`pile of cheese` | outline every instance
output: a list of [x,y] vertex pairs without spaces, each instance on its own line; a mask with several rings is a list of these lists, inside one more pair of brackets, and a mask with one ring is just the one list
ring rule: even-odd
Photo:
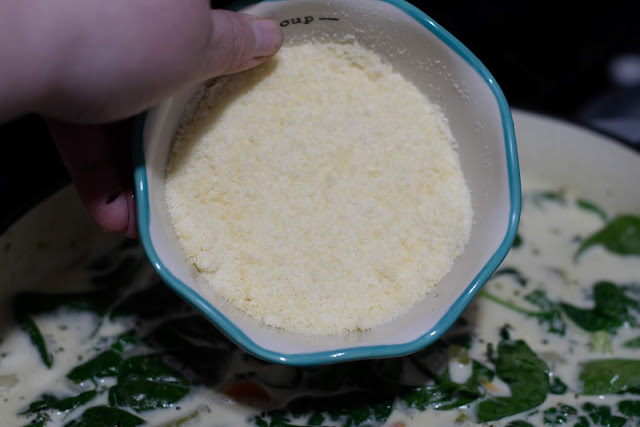
[[317,43],[286,47],[260,67],[216,80],[182,122],[172,148],[166,172],[166,197],[176,234],[188,257],[209,284],[204,294],[219,293],[236,307],[272,326],[305,334],[333,334],[366,330],[401,316],[432,290],[448,271],[468,241],[472,220],[471,198],[462,173],[454,141],[445,116],[419,90],[373,52],[356,44]]

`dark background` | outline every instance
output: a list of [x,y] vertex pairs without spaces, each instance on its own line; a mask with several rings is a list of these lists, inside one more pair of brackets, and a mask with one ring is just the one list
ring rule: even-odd
[[[590,127],[632,143],[640,143],[640,1],[618,2],[557,2],[521,0],[501,1],[416,1],[412,2],[460,40],[482,61],[495,77],[511,106],[558,117]],[[68,177],[42,119],[34,116],[28,116],[0,126],[0,142],[3,154],[0,158],[0,232],[34,202],[69,181]]]

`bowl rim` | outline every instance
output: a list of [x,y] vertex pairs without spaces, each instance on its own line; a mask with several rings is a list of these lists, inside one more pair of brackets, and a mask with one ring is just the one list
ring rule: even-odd
[[[149,111],[141,113],[135,120],[132,148],[139,236],[148,258],[156,272],[173,291],[197,309],[215,325],[232,341],[254,356],[270,362],[294,366],[312,366],[365,359],[403,356],[417,351],[433,343],[452,325],[504,259],[515,238],[521,210],[521,199],[520,176],[514,126],[510,108],[500,87],[488,69],[468,48],[421,10],[404,0],[370,0],[387,3],[398,8],[435,35],[464,60],[480,75],[491,90],[497,102],[500,113],[505,149],[510,207],[507,230],[500,245],[476,276],[433,327],[412,341],[396,344],[348,347],[325,351],[298,353],[284,353],[266,348],[256,343],[228,318],[200,295],[176,277],[163,263],[156,251],[151,240],[149,198],[144,147],[144,129]],[[296,0],[245,0],[231,8],[236,10],[261,2],[284,2]]]

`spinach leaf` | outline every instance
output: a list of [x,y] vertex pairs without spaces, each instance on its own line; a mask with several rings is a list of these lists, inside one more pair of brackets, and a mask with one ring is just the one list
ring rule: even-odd
[[118,369],[122,361],[122,357],[115,350],[108,350],[101,353],[92,359],[74,368],[67,374],[67,378],[75,382],[81,382],[85,380],[98,378],[113,377],[117,375]]
[[621,322],[614,318],[614,319],[604,316],[599,316],[595,310],[591,309],[582,309],[565,303],[561,303],[562,308],[567,316],[575,322],[578,326],[587,331],[597,331],[613,329],[620,326]]
[[471,390],[483,386],[486,382],[494,380],[495,373],[490,369],[481,363],[476,361],[477,360],[472,360],[472,373],[468,380],[462,386]]
[[[270,411],[252,420],[258,426],[286,426],[303,424],[310,426],[369,426],[383,424],[394,410],[396,400],[396,396],[411,392],[416,387],[400,384],[400,378],[404,368],[401,359],[386,359],[353,362],[332,366],[297,368],[287,376],[295,381],[292,387],[301,387],[313,390],[313,394],[293,398],[281,409]],[[256,371],[250,374],[255,378],[259,378],[261,383],[269,382],[262,378],[263,374],[272,381],[269,371],[274,368],[262,361],[250,358],[246,360],[258,365]]]
[[512,244],[512,249],[516,249],[522,246],[523,242],[523,240],[520,234],[518,233],[516,233],[516,235]]
[[40,396],[39,400],[32,402],[27,409],[19,414],[23,414],[34,413],[50,409],[55,409],[62,412],[69,412],[87,403],[97,396],[97,391],[93,390],[89,390],[81,393],[75,396],[67,397],[61,399],[53,395],[48,394],[44,394]]
[[640,417],[640,400],[634,400],[636,401],[628,400],[624,400],[619,402],[618,407],[619,411],[623,414],[632,417]]
[[568,386],[559,378],[556,376],[554,376],[553,379],[550,384],[550,393],[553,394],[560,395],[564,394],[568,390]]
[[611,394],[626,391],[626,390],[640,387],[640,360],[628,359],[603,359],[584,362],[581,367],[579,378],[582,383],[583,388],[582,393],[586,395],[598,395]]
[[510,422],[504,427],[534,427],[534,425],[528,422],[521,420],[515,420]]
[[118,368],[117,383],[110,395],[117,396],[119,402],[124,402],[137,412],[169,407],[183,398],[190,392],[189,381],[180,373],[162,362],[158,356],[152,355],[138,355],[124,360]]
[[[475,360],[470,360],[472,367],[472,373],[465,383],[457,383],[451,380],[448,367],[440,374],[434,372],[421,361],[418,357],[412,356],[411,360],[418,369],[434,380],[434,384],[418,387],[407,393],[401,394],[400,398],[407,407],[422,410],[432,407],[437,410],[447,410],[457,408],[468,404],[485,395],[483,385],[494,378],[494,372],[481,363]],[[463,347],[458,347],[458,352],[463,349],[466,359],[468,355]]]
[[89,390],[81,393],[79,395],[65,398],[61,399],[54,405],[51,407],[63,412],[71,411],[79,407],[84,405],[90,401],[98,395],[97,391],[93,390]]
[[629,348],[640,348],[640,336],[637,337],[629,340],[623,343],[623,346]]
[[535,291],[525,297],[526,300],[542,309],[541,311],[535,311],[526,309],[504,300],[492,294],[485,290],[481,290],[480,295],[515,312],[537,318],[539,324],[546,325],[548,332],[563,335],[565,334],[565,325],[561,314],[560,305],[549,300],[544,292],[540,290]]
[[145,423],[144,420],[126,411],[117,408],[113,408],[105,406],[96,406],[85,410],[81,417],[66,424],[65,427],[111,427],[115,426],[122,427],[134,427]]
[[563,336],[565,333],[565,324],[561,312],[560,305],[550,300],[543,290],[536,290],[525,296],[525,300],[543,310],[535,315],[538,319],[538,323],[547,325],[547,331],[550,333],[554,333]]
[[568,423],[570,419],[577,415],[578,412],[577,409],[569,405],[561,405],[557,407],[556,406],[543,410],[543,420],[544,424],[549,425],[564,425]]
[[189,388],[182,386],[160,382],[144,381],[131,381],[131,382],[120,384],[114,387],[114,392],[119,397],[115,402],[123,402],[137,412],[141,412],[164,408],[168,408],[185,397],[189,392]]
[[576,205],[581,209],[595,213],[598,216],[604,221],[607,221],[608,215],[604,209],[592,202],[588,200],[584,199],[576,199]]
[[581,411],[572,406],[564,404],[559,404],[542,411],[544,425],[572,425],[575,427],[588,427],[592,425],[598,426],[609,427],[613,426],[618,427],[624,426],[627,421],[624,417],[616,416],[611,413],[611,408],[605,405],[598,406],[591,403],[587,403],[581,406]]
[[[292,425],[292,422],[287,416],[274,413],[268,413],[263,416],[258,416],[253,419],[254,424],[258,427],[310,427],[317,426],[320,424],[311,424],[301,425],[297,423]],[[357,424],[349,424],[352,426],[357,426]]]
[[324,396],[304,396],[289,402],[284,410],[271,411],[261,418],[262,422],[266,422],[268,426],[292,425],[289,416],[298,417],[311,413],[306,425],[321,425],[329,418],[328,425],[369,426],[372,422],[376,425],[384,423],[392,413],[395,406],[394,391],[355,390]]
[[50,416],[45,413],[38,413],[35,418],[34,418],[27,424],[21,427],[44,427],[48,424],[47,423],[51,421]]
[[462,393],[458,393],[458,388],[450,383],[438,384],[416,388],[413,392],[405,394],[402,398],[405,405],[409,408],[416,409],[422,412],[433,405],[437,410],[442,406],[451,406],[456,407],[455,402],[459,402],[458,406],[462,406],[476,399],[477,397],[465,395]]
[[549,391],[549,381],[548,368],[545,362],[538,357],[528,346],[524,341],[502,340],[498,346],[498,353],[496,361],[496,375],[509,386],[512,395],[508,397],[493,397],[480,401],[476,408],[476,417],[479,422],[486,422],[496,420],[526,411],[540,405],[546,398]]
[[106,312],[108,304],[117,297],[111,292],[101,292],[59,294],[34,292],[22,292],[15,295],[12,302],[13,315],[20,328],[28,334],[32,344],[36,347],[41,359],[47,368],[51,368],[53,363],[53,356],[48,350],[43,336],[32,316],[43,313],[52,312],[63,307],[75,310],[90,311],[100,315]]
[[583,240],[574,257],[576,258],[589,248],[596,245],[601,245],[610,252],[621,255],[640,255],[640,217],[629,215],[622,215],[614,218],[605,224],[603,228]]
[[328,412],[329,416],[332,421],[336,421],[340,420],[345,425],[357,426],[368,425],[373,421],[377,424],[385,422],[392,412],[394,407],[393,400],[388,401],[371,405],[364,405],[360,407],[356,407],[333,410]]
[[23,411],[19,413],[20,415],[37,412],[51,408],[53,404],[55,404],[59,399],[53,395],[49,394],[42,394],[39,399],[31,403],[28,408]]
[[135,344],[141,342],[141,338],[138,333],[134,328],[130,330],[125,332],[117,336],[115,340],[111,345],[111,349],[119,353],[122,353],[128,345]]
[[581,407],[586,412],[588,416],[595,425],[599,425],[609,427],[623,427],[626,423],[627,420],[623,417],[612,415],[610,407],[604,405],[598,406],[592,403],[588,402]]
[[539,207],[546,202],[552,202],[557,203],[563,205],[566,203],[565,192],[562,188],[554,191],[546,191],[534,192],[532,195],[532,200],[534,204]]
[[572,427],[589,427],[592,425],[591,424],[586,416],[582,415],[578,417],[578,422],[574,424],[574,426]]
[[624,290],[624,286],[618,286],[610,282],[605,281],[594,284],[594,291],[595,309],[602,315],[613,318],[617,318],[622,322],[634,323],[634,319],[631,315],[630,310],[639,308],[640,302],[626,296]]
[[110,387],[108,393],[108,402],[110,406],[115,407],[123,407],[128,406],[127,400],[123,394],[117,386]]
[[232,349],[230,342],[206,319],[199,314],[171,319],[160,324],[145,337],[145,341],[161,352],[170,354],[176,361],[185,366],[196,375],[199,382],[209,385],[217,385],[223,377],[226,369],[230,362],[230,356]]
[[392,413],[395,407],[395,403],[391,400],[387,400],[389,401],[376,403],[371,406],[371,411],[372,417],[375,421],[380,422],[385,422],[389,417]]
[[38,352],[42,361],[47,368],[51,368],[53,364],[53,356],[49,351],[43,336],[36,323],[31,316],[25,315],[18,318],[17,320],[20,327],[29,337],[32,344],[34,345]]
[[371,422],[382,423],[389,417],[394,407],[394,400],[392,396],[387,396],[386,400],[382,400],[376,393],[368,391],[351,391],[327,396],[303,396],[287,404],[286,408],[279,410],[273,410],[261,415],[253,420],[256,425],[277,426],[299,426],[299,420],[294,425],[292,419],[308,418],[304,425],[313,426],[320,426],[327,422],[331,425],[338,425],[361,426],[368,426]]
[[424,412],[429,406],[437,410],[447,410],[457,408],[469,404],[477,399],[483,394],[478,390],[470,391],[464,387],[458,387],[454,382],[445,382],[430,386],[426,386],[418,388],[413,392],[405,395],[401,398],[407,407],[417,409]]
[[433,403],[434,409],[441,410],[448,410],[460,407],[468,404],[485,395],[483,385],[494,378],[494,372],[476,360],[472,360],[472,373],[469,379],[463,384],[456,383],[450,380],[449,372],[445,370],[445,378],[448,378],[440,385],[449,388],[449,393],[444,395],[442,400]]
[[325,418],[321,413],[317,412],[316,412],[312,414],[307,422],[309,425],[314,426],[320,426],[324,422]]
[[579,308],[567,303],[561,303],[561,306],[567,316],[575,323],[584,330],[593,332],[597,331],[614,329],[628,322],[633,324],[635,321],[631,314],[631,309],[637,309],[639,305],[638,301],[627,297],[624,292],[623,288],[616,285],[610,282],[603,281],[595,284],[593,291],[594,307],[590,309]]

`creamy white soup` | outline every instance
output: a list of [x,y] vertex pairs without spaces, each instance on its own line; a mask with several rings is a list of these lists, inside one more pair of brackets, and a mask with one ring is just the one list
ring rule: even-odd
[[0,417],[3,425],[71,426],[134,425],[195,426],[394,426],[486,425],[520,427],[533,425],[632,426],[640,424],[640,215],[611,212],[566,189],[523,177],[523,210],[516,242],[501,266],[453,327],[431,347],[406,357],[354,362],[310,368],[297,368],[265,363],[243,352],[170,291],[153,273],[137,243],[107,238],[101,253],[87,261],[76,262],[55,277],[45,279],[39,288],[3,297],[3,313],[12,313],[2,325],[0,352]]

